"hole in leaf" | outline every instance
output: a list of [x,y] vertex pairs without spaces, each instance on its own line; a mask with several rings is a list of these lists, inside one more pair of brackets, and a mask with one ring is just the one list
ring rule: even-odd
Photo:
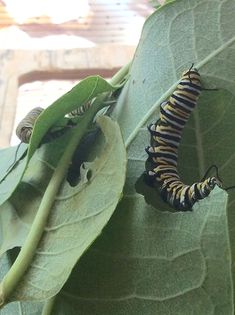
[[20,247],[14,247],[14,248],[7,251],[7,254],[11,262],[12,265],[15,261],[21,249]]
[[[77,148],[73,156],[71,165],[70,165],[67,176],[67,181],[72,187],[77,186],[80,180],[80,168],[82,164],[85,161],[91,161],[93,160],[92,156],[93,150],[92,150],[97,140],[97,138],[100,132],[98,127],[85,135],[81,141],[81,142]],[[91,171],[89,172],[88,170],[88,181],[91,177]]]
[[89,181],[91,179],[92,175],[92,171],[90,170],[88,170],[87,175],[87,180]]

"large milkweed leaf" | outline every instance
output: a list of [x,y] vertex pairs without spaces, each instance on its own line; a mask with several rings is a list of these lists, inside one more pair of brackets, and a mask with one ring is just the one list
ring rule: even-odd
[[[31,139],[30,141],[26,158],[20,161],[12,170],[7,167],[8,163],[4,164],[4,169],[1,174],[0,189],[0,205],[8,199],[16,188],[19,183],[30,160],[41,141],[50,129],[63,119],[66,114],[85,104],[87,102],[103,93],[109,93],[121,86],[119,85],[114,86],[99,76],[91,76],[81,81],[73,88],[53,103],[53,104],[43,111],[36,121]],[[0,158],[4,158],[6,154],[6,150],[0,151]],[[16,152],[12,152],[12,156],[8,157],[11,162],[14,158]],[[97,111],[106,105],[102,103],[97,106]],[[10,154],[12,149],[8,149],[7,153]],[[19,153],[18,157],[20,157]]]
[[[113,121],[109,118],[104,116],[97,119],[105,136],[106,142],[99,156],[92,162],[86,163],[82,170],[80,183],[76,186],[72,187],[65,181],[55,201],[45,226],[43,226],[44,232],[38,246],[35,250],[32,262],[16,287],[7,298],[8,300],[38,300],[47,299],[55,294],[60,290],[78,259],[100,233],[110,218],[121,196],[125,178],[126,158],[126,153],[122,138],[118,124]],[[43,191],[50,181],[50,174],[53,168],[48,160],[44,160],[41,154],[38,159],[36,154],[32,160],[36,160],[34,164],[30,164],[22,182],[13,196],[12,202],[20,218],[24,216],[24,212],[28,213],[34,212],[42,197]],[[3,279],[0,290],[1,294],[1,301],[5,303],[5,292],[8,292],[9,274],[7,280]],[[41,171],[35,170],[37,164]],[[31,229],[36,228],[33,224]],[[44,157],[48,155],[47,151]]]
[[[28,234],[40,204],[41,199],[41,195],[39,195],[34,183],[41,183],[38,186],[39,192],[44,193],[53,173],[53,167],[55,169],[69,141],[70,137],[70,131],[59,138],[54,140],[52,145],[51,143],[43,144],[37,151],[30,161],[23,178],[20,184],[12,195],[10,199],[0,206],[0,220],[1,224],[0,233],[0,256],[8,250],[15,247],[21,247],[24,243],[25,239]],[[51,167],[51,169],[45,170],[45,165],[40,161],[46,161]]]
[[[207,198],[195,205],[193,213],[171,213],[172,209],[161,201],[158,192],[146,186],[141,176],[145,168],[146,155],[143,148],[149,143],[149,134],[146,128],[147,123],[158,120],[160,103],[169,97],[177,84],[182,72],[190,67],[193,62],[198,69],[205,88],[217,88],[217,91],[203,91],[197,107],[183,133],[183,139],[179,154],[179,170],[183,180],[188,183],[201,179],[209,165],[217,164],[224,186],[229,186],[235,183],[235,149],[233,137],[235,130],[235,39],[234,35],[235,23],[235,2],[231,0],[176,0],[168,3],[149,17],[144,26],[141,38],[131,68],[129,81],[123,90],[114,113],[120,124],[128,150],[128,169],[123,199],[103,234],[86,254],[78,264],[77,269],[58,298],[54,314],[75,314],[74,310],[80,309],[81,314],[110,314],[114,315],[159,314],[220,314],[229,315],[233,314],[233,289],[231,269],[232,263],[228,233],[228,221],[233,227],[235,191],[229,191],[229,208],[227,208],[227,194],[218,188]],[[230,232],[232,247],[234,247],[234,228]],[[59,306],[65,311],[60,313]]]
[[226,227],[226,206],[227,194],[216,188],[212,196],[195,206],[195,211],[190,213],[177,213],[161,212],[146,204],[142,195],[134,199],[134,208],[132,196],[124,198],[99,239],[81,259],[71,275],[70,279],[57,298],[52,315],[77,315],[77,309],[82,314],[90,315],[107,314],[126,314],[130,315],[143,314],[153,315],[158,314],[232,314],[231,295],[232,290],[231,277],[228,235]]

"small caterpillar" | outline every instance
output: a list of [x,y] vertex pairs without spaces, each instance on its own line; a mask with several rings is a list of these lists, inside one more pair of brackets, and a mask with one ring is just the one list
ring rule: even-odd
[[[21,142],[25,143],[29,143],[31,138],[34,126],[36,121],[39,116],[44,110],[44,109],[40,107],[37,107],[33,109],[21,120],[16,129],[16,134],[21,141]],[[42,143],[50,142],[54,139],[59,137],[64,134],[66,130],[70,127],[72,127],[72,124],[70,124],[69,125],[70,121],[68,121],[68,125],[66,125],[54,131],[49,131],[43,138]]]
[[[16,130],[16,134],[21,141],[21,142],[25,143],[29,143],[32,133],[35,122],[38,117],[44,110],[44,109],[40,107],[36,107],[29,112],[20,122],[17,126]],[[94,99],[92,99],[77,108],[69,113],[68,113],[67,117],[71,119],[75,117],[84,115],[84,114],[92,105],[94,101]],[[69,125],[63,126],[63,128],[57,131],[53,132],[48,132],[48,134],[44,137],[44,141],[48,142],[49,141],[59,136],[64,133],[66,127],[70,127],[74,125],[73,124],[69,119],[68,124]],[[112,104],[116,102],[115,100],[109,100],[103,102],[108,105]]]
[[77,108],[69,113],[68,116],[69,118],[73,118],[77,116],[81,116],[92,106],[93,100],[89,101],[82,105]]

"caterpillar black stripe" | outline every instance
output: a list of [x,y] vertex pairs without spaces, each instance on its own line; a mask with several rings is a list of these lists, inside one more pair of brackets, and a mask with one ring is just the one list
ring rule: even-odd
[[200,76],[197,69],[191,67],[188,71],[184,72],[180,81],[175,90],[168,100],[162,103],[160,107],[160,120],[154,124],[151,124],[148,128],[151,135],[151,145],[146,148],[151,166],[151,170],[146,170],[147,175],[149,180],[157,181],[159,185],[161,197],[177,210],[185,211],[191,209],[195,202],[209,195],[216,185],[221,186],[220,181],[215,177],[211,177],[191,185],[184,184],[180,179],[177,168],[178,150],[179,144],[181,139],[182,131],[191,113],[196,105],[202,89],[201,85]]
[[68,116],[69,118],[73,118],[79,116],[81,116],[91,107],[94,100],[94,99],[92,100],[87,102],[77,108],[69,113]]

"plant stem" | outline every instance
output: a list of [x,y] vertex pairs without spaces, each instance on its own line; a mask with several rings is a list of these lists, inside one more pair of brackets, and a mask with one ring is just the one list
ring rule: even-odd
[[110,83],[110,84],[114,85],[118,85],[118,84],[122,83],[122,82],[128,74],[130,66],[131,66],[131,62],[128,63],[124,66],[111,78]]
[[[56,168],[46,189],[40,205],[36,215],[29,233],[23,246],[22,247],[20,252],[9,271],[5,276],[0,285],[0,306],[2,306],[8,301],[10,296],[28,268],[32,260],[39,242],[41,238],[52,206],[53,206],[55,198],[65,177],[74,152],[81,139],[96,113],[100,109],[105,105],[101,102],[95,106],[91,106],[82,119],[80,120],[78,125],[71,130],[71,138]],[[116,85],[123,80],[127,73],[130,65],[126,65],[110,80],[111,85]]]
[[56,296],[55,296],[51,298],[46,301],[43,307],[42,314],[43,315],[50,315],[51,313],[55,302]]
[[95,113],[92,106],[84,119],[80,121],[79,125],[74,128],[71,132],[71,139],[66,148],[64,153],[61,158],[57,168],[56,168],[46,189],[40,205],[36,215],[29,233],[23,246],[22,247],[20,252],[11,268],[4,278],[0,286],[0,305],[6,302],[13,290],[27,269],[35,253],[35,251],[43,233],[50,211],[61,184],[64,179],[74,151],[81,139],[84,133]]

